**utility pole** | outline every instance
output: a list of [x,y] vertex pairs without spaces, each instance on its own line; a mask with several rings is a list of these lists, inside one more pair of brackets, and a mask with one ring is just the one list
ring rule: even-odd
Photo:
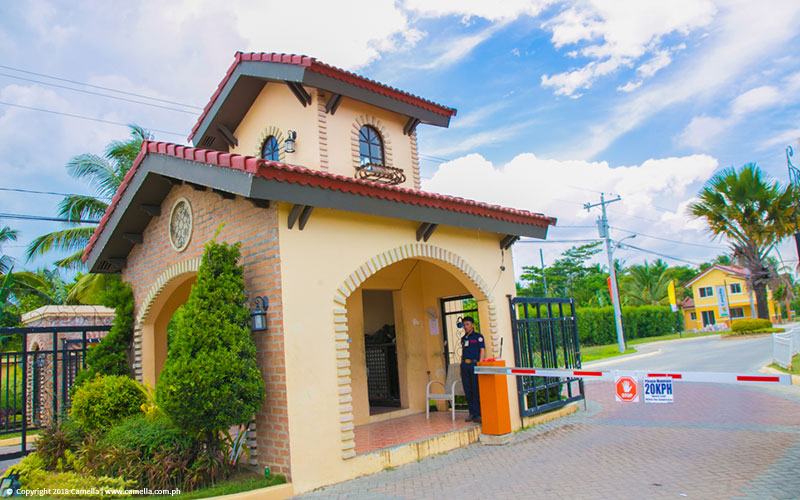
[[541,248],[540,250],[540,255],[542,274],[544,293],[544,297],[547,298],[548,296],[547,288],[547,284],[545,272],[545,268],[543,258],[543,252]]
[[586,203],[584,206],[589,213],[593,207],[601,206],[602,216],[598,218],[597,222],[600,238],[604,240],[608,259],[611,283],[612,302],[613,304],[619,352],[625,353],[625,343],[622,324],[621,311],[613,254],[612,244],[609,234],[609,227],[606,209],[606,205],[621,200],[621,196],[610,200],[605,200],[604,193],[601,193],[601,202],[596,204]]

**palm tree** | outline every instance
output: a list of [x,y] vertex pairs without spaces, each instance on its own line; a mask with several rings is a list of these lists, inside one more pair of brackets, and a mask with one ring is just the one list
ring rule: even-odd
[[654,305],[665,304],[667,300],[668,289],[671,279],[667,272],[668,267],[666,263],[660,259],[651,264],[645,261],[644,265],[634,265],[628,268],[628,274],[623,283],[621,288],[623,293],[627,299],[627,303],[631,305]]
[[782,238],[792,233],[794,226],[792,206],[797,193],[792,186],[782,187],[776,182],[769,180],[754,163],[749,163],[738,170],[731,168],[724,170],[710,179],[698,195],[699,200],[689,206],[690,214],[696,218],[704,219],[715,237],[727,239],[735,260],[749,271],[747,283],[755,293],[758,317],[768,319],[767,286],[773,274],[766,264],[767,255]]
[[[107,147],[103,156],[87,153],[76,156],[65,167],[74,178],[84,179],[95,188],[97,196],[75,195],[66,196],[59,205],[59,215],[70,220],[96,220],[102,217],[108,205],[107,201],[112,198],[121,184],[140,151],[143,140],[150,140],[150,133],[137,125],[130,125],[130,138],[125,141],[112,141]],[[82,226],[78,223],[69,223],[72,227],[40,236],[29,245],[26,255],[28,261],[39,255],[43,255],[55,250],[74,252],[65,258],[55,261],[55,265],[62,268],[79,269],[83,267],[81,260],[82,253],[94,231],[94,226]],[[106,289],[110,279],[115,279],[110,275],[89,273],[80,277],[69,293],[68,302],[82,302],[87,297],[95,295],[98,290]]]
[[[4,226],[0,231],[0,252],[2,249],[2,245],[10,241],[17,241],[18,232],[12,229],[8,226]],[[0,253],[0,275],[7,273],[12,265],[12,259],[8,256]]]

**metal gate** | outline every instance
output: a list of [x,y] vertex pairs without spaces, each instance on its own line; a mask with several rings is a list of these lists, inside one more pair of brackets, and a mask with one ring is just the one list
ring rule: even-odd
[[[0,338],[17,335],[22,338],[22,349],[17,351],[0,353],[0,438],[20,436],[19,450],[12,447],[0,449],[0,459],[8,459],[26,455],[29,451],[26,441],[28,432],[48,426],[59,421],[69,411],[71,400],[71,391],[77,372],[84,368],[86,352],[90,343],[100,342],[100,338],[89,338],[90,333],[108,332],[111,326],[70,326],[66,327],[46,327],[0,328]],[[29,341],[35,343],[37,348],[28,350]]]
[[[480,331],[477,303],[471,294],[440,299],[443,330],[443,347],[445,367],[449,367],[452,364],[459,364],[461,361],[461,346],[459,333],[458,320],[466,316],[471,316],[475,321],[476,331]],[[464,335],[462,330],[460,335]]]
[[[581,364],[574,301],[570,298],[536,298],[518,297],[509,299],[515,352],[515,366],[541,368],[580,368]],[[577,378],[547,377],[517,377],[520,410],[521,416],[529,416],[553,409],[584,398],[584,380]]]

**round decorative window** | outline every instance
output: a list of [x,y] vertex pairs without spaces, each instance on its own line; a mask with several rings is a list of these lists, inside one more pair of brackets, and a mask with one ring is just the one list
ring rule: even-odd
[[170,243],[176,251],[181,252],[187,248],[191,238],[193,227],[193,216],[191,206],[188,200],[184,198],[179,198],[175,203],[171,212],[169,230]]

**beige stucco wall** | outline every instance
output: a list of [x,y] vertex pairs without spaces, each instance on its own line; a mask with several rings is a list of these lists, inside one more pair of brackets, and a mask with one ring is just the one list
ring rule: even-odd
[[353,178],[358,160],[358,146],[353,144],[360,123],[370,123],[383,134],[386,165],[403,169],[407,179],[401,186],[411,188],[419,185],[418,164],[414,155],[416,144],[413,137],[402,134],[408,117],[364,103],[343,97],[335,114],[329,115],[324,110],[329,93],[305,86],[312,98],[312,103],[304,108],[285,84],[274,82],[267,84],[257,97],[250,109],[234,132],[239,145],[229,150],[234,153],[255,156],[260,156],[261,141],[265,138],[265,130],[275,126],[285,135],[289,129],[297,132],[296,153],[285,153],[281,142],[282,162],[326,171]]
[[[304,231],[286,229],[289,205],[279,204],[279,233],[283,289],[287,388],[293,484],[298,492],[380,470],[383,466],[379,454],[352,456],[353,421],[366,402],[359,402],[355,388],[365,382],[365,374],[359,374],[355,362],[358,336],[363,336],[363,311],[357,307],[358,285],[353,292],[345,282],[356,270],[377,267],[371,260],[379,254],[402,247],[396,254],[427,254],[415,257],[422,262],[413,272],[396,297],[395,306],[401,308],[397,327],[411,343],[402,342],[405,370],[401,375],[409,380],[404,398],[412,405],[423,407],[428,368],[434,377],[443,364],[439,339],[430,335],[425,308],[437,304],[439,293],[454,287],[457,295],[465,290],[477,297],[484,333],[498,348],[500,336],[504,338],[506,359],[513,359],[507,295],[515,292],[510,256],[506,256],[506,271],[501,271],[500,236],[495,234],[440,227],[427,244],[418,244],[415,237],[417,225],[413,222],[316,208]],[[513,429],[521,426],[514,381],[509,377],[508,385]],[[370,287],[381,288],[381,280],[390,285],[392,271],[383,274],[375,269]],[[338,307],[333,297],[346,291],[347,298]],[[455,264],[446,263],[432,255],[446,255]],[[454,286],[448,275],[457,278],[459,287]],[[468,270],[473,276],[467,278],[459,268]],[[481,286],[489,293],[484,298]],[[346,315],[338,312],[346,306]]]

